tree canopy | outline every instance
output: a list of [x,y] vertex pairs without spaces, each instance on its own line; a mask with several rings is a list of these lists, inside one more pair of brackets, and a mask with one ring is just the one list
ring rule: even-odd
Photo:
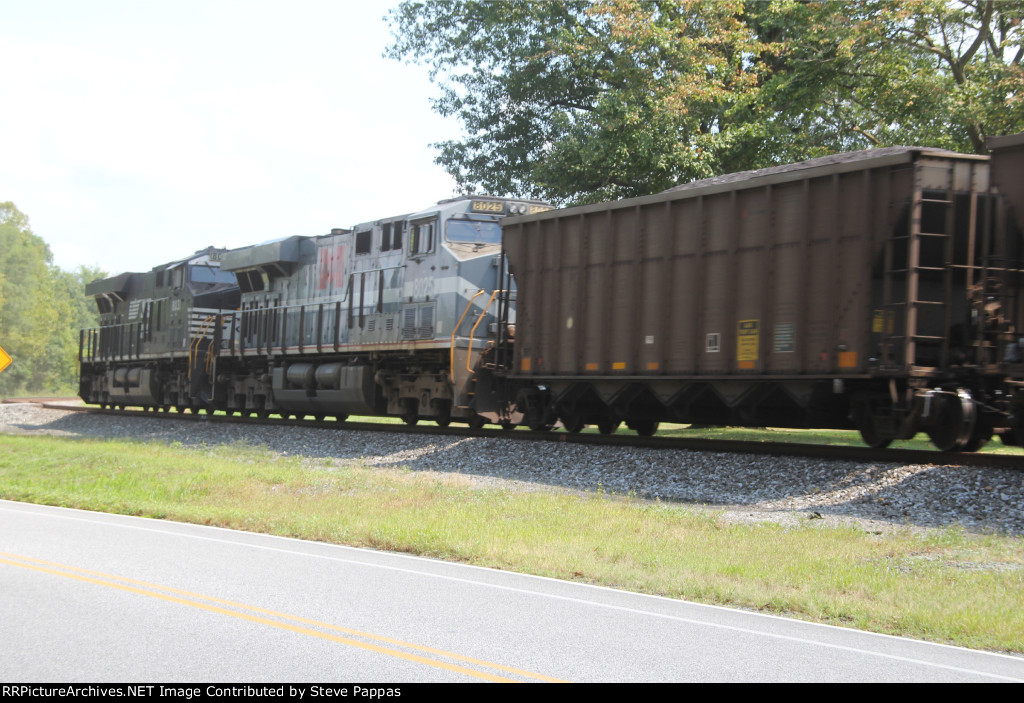
[[848,0],[745,2],[741,0],[539,0],[406,0],[389,15],[394,39],[387,56],[427,64],[441,91],[434,109],[463,122],[464,138],[438,144],[438,160],[463,188],[578,203],[651,193],[694,179],[871,146],[915,144],[982,153],[986,136],[1024,131],[1024,2],[979,0]]
[[102,271],[82,267],[76,272],[66,272],[52,265],[52,256],[47,244],[31,230],[28,217],[11,202],[0,202],[0,344],[14,360],[0,375],[0,396],[23,392],[66,392],[76,387],[79,328],[97,325],[97,312],[84,295],[84,283],[104,276]]

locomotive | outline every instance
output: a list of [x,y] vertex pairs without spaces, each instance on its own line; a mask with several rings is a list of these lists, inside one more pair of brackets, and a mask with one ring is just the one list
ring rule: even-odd
[[1024,135],[990,139],[990,157],[917,147],[871,149],[699,181],[650,196],[559,210],[539,201],[465,195],[427,209],[310,237],[296,236],[231,251],[209,249],[143,274],[124,274],[88,285],[102,312],[101,327],[81,332],[81,395],[88,403],[300,416],[391,415],[411,424],[423,420],[578,431],[588,423],[610,433],[623,423],[640,434],[653,434],[661,422],[859,430],[866,444],[879,447],[924,431],[941,450],[972,451],[997,434],[1009,445],[1024,442]]
[[507,392],[476,372],[492,363],[499,335],[505,337],[515,315],[509,295],[498,306],[499,285],[508,278],[501,249],[501,218],[552,209],[543,202],[476,196],[445,200],[423,211],[364,223],[321,236],[295,236],[235,250],[209,249],[141,274],[128,273],[89,284],[85,291],[100,306],[101,327],[82,331],[80,343],[80,395],[86,402],[120,408],[130,405],[161,410],[220,410],[232,413],[331,416],[341,421],[352,415],[396,415],[411,424],[426,418],[444,426],[454,419],[478,426],[487,421],[512,424],[515,419],[500,398]]

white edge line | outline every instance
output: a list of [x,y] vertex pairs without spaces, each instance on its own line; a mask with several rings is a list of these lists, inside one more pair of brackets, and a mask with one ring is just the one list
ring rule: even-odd
[[[582,587],[707,609],[720,610],[733,615],[748,615],[818,628],[828,628],[849,634],[873,636],[930,647],[937,647],[988,657],[996,657],[1022,664],[1020,658],[1009,655],[843,627],[794,619],[773,615],[620,590],[596,585],[564,581],[553,578],[444,561],[411,555],[237,530],[212,526],[77,509],[0,500],[0,508],[6,508],[5,504],[43,508],[42,513],[30,510],[10,512],[28,512],[35,515],[96,524],[97,520],[83,517],[48,514],[50,510],[75,512],[87,515],[119,518],[134,521],[140,520],[185,527],[224,531],[234,534],[328,548],[347,550],[436,564],[440,566],[477,569],[490,573],[530,578],[570,587]],[[508,591],[544,596],[548,598],[702,626],[870,655],[893,660],[964,673],[975,674],[1007,681],[1024,682],[1024,677],[1020,678],[841,645],[796,636],[779,634],[638,609],[631,607],[596,602],[575,597],[532,591],[518,587],[495,584],[482,581],[334,556],[178,532],[137,525],[117,525],[135,530],[213,542],[382,569]]]

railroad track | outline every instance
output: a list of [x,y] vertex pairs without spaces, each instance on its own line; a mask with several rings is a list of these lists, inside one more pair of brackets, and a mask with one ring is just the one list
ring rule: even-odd
[[332,420],[264,418],[198,413],[169,413],[152,411],[103,409],[92,406],[74,406],[41,399],[17,399],[21,402],[39,402],[45,408],[126,417],[155,418],[170,418],[188,421],[319,428],[464,437],[482,437],[508,439],[520,441],[559,442],[571,444],[691,450],[705,452],[724,452],[793,457],[804,457],[863,462],[880,462],[913,465],[927,464],[977,466],[1024,469],[1024,456],[1004,455],[984,453],[958,453],[924,450],[898,449],[876,449],[868,447],[780,442],[762,442],[657,436],[647,437],[623,433],[609,435],[585,433],[574,434],[561,431],[537,432],[520,429],[513,431],[502,429],[472,429],[464,426],[410,425],[373,422],[339,422]]

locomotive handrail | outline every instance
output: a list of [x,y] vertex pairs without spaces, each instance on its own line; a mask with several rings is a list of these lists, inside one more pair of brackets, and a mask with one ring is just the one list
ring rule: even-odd
[[83,328],[79,333],[85,337],[84,344],[80,344],[79,361],[92,361],[102,360],[142,358],[142,339],[145,329],[142,321],[135,321],[87,328]]
[[462,315],[454,327],[451,337],[450,352],[450,379],[453,384],[455,383],[455,341],[458,330],[472,306],[475,299],[481,295],[486,293],[485,289],[480,289],[468,302],[466,307]]
[[219,315],[213,315],[204,319],[195,337],[189,346],[189,354],[188,373],[190,380],[195,357],[198,352],[198,348],[201,340],[205,339],[206,330]]
[[472,369],[470,365],[471,356],[475,332],[480,323],[483,321],[486,312],[498,294],[503,291],[499,290],[495,290],[492,294],[486,305],[482,309],[481,314],[471,330],[469,338],[469,346],[467,351],[466,366],[467,371],[472,373]]

